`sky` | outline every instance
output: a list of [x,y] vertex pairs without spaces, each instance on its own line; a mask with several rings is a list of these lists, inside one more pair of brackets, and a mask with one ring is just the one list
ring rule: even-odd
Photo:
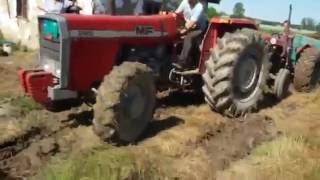
[[292,4],[293,6],[292,22],[295,24],[301,24],[301,20],[305,17],[309,17],[313,18],[318,22],[320,22],[320,0],[222,0],[220,5],[212,5],[219,11],[223,11],[229,14],[232,14],[233,8],[235,3],[239,2],[243,3],[246,10],[245,15],[250,17],[262,19],[266,20],[277,21],[282,22],[288,18],[289,10],[289,4]]

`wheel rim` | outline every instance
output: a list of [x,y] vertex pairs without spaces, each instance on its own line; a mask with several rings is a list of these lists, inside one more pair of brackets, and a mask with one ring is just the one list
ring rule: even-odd
[[241,61],[239,64],[239,71],[238,75],[239,81],[239,85],[241,92],[246,92],[250,90],[254,84],[256,77],[255,79],[257,72],[257,66],[254,59],[251,56],[244,61]]
[[121,94],[120,102],[120,105],[123,110],[124,114],[127,118],[124,119],[135,119],[139,117],[143,112],[145,108],[146,104],[145,102],[145,98],[142,93],[140,88],[138,86],[134,85],[130,86]]
[[278,99],[282,99],[287,96],[289,87],[291,82],[290,73],[287,69],[281,69],[276,79],[275,85],[275,89],[274,91]]
[[282,97],[284,97],[288,94],[288,90],[291,82],[290,76],[290,73],[286,73],[285,76],[285,84],[284,85]]
[[258,66],[257,61],[255,57],[251,55],[247,55],[245,56],[239,60],[237,67],[236,65],[235,74],[235,81],[234,88],[235,86],[234,92],[236,97],[244,100],[249,97],[253,93],[256,88],[258,81],[259,73],[258,73],[260,68]]

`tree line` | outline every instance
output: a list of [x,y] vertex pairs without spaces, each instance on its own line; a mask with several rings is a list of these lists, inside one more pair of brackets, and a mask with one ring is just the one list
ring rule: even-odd
[[[230,17],[237,18],[244,18],[245,16],[245,11],[244,4],[239,2],[237,3],[236,3],[233,9],[233,14],[230,15]],[[211,18],[217,16],[227,16],[228,14],[224,12],[219,12],[213,7],[209,7],[207,10],[207,14],[208,18]]]
[[[320,21],[316,21],[315,19],[308,17],[306,17],[302,19],[301,24],[291,24],[292,28],[299,29],[303,29],[307,30],[316,31],[320,33]],[[240,2],[239,2],[234,5],[233,12],[230,16],[230,17],[237,18],[242,18],[246,17],[245,12],[246,12],[244,4]],[[219,12],[213,7],[209,7],[207,10],[207,14],[208,18],[211,18],[215,16],[227,16],[227,13],[223,12]],[[257,20],[262,24],[274,26],[278,26],[282,24],[279,22],[270,21],[266,20],[256,19]]]

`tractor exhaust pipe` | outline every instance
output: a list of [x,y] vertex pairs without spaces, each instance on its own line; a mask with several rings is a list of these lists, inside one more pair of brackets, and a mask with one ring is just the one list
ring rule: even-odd
[[291,22],[292,12],[292,4],[290,4],[289,9],[289,13],[288,20],[289,28],[291,26]]

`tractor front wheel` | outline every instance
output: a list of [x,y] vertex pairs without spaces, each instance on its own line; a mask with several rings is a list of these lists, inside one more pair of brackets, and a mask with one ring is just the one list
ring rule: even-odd
[[235,33],[226,33],[222,39],[219,39],[217,44],[212,53],[210,58],[206,63],[206,70],[203,76],[204,85],[203,90],[206,102],[216,111],[225,115],[233,117],[246,114],[256,107],[258,102],[263,96],[263,88],[266,87],[266,81],[268,77],[270,68],[270,64],[267,52],[262,38],[257,31],[247,29],[237,30]]
[[143,64],[135,62],[125,62],[119,66],[114,67],[110,74],[106,75],[102,83],[99,88],[98,93],[94,107],[94,115],[93,130],[103,140],[114,138],[123,142],[133,142],[140,136],[147,126],[151,119],[152,121],[155,104],[155,89],[152,72],[150,68]]
[[316,86],[320,76],[320,52],[314,48],[309,48],[305,50],[304,50],[301,55],[295,67],[294,78],[294,86],[297,91],[302,92],[310,92]]
[[288,95],[289,91],[289,87],[291,83],[291,75],[289,70],[287,69],[281,68],[277,74],[274,85],[273,92],[275,96],[276,96],[278,100],[280,100],[284,98]]

